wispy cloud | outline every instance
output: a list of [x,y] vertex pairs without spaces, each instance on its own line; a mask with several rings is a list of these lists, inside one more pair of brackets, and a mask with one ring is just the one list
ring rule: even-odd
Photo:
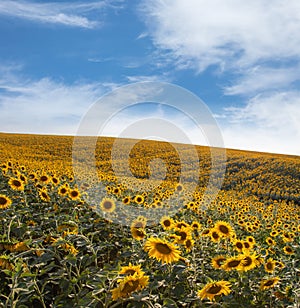
[[285,89],[289,87],[296,81],[300,80],[300,65],[295,65],[292,67],[289,66],[285,67],[268,67],[256,66],[250,69],[243,71],[243,76],[239,78],[230,86],[224,87],[224,93],[227,95],[252,95],[254,94],[272,90],[280,90]]
[[29,1],[16,1],[9,0],[0,2],[0,14],[47,24],[58,24],[73,27],[90,28],[94,28],[102,24],[98,15],[96,19],[91,19],[89,15],[92,13],[99,12],[108,6],[107,1],[87,2],[70,2],[66,3],[56,2],[48,2],[44,3]]
[[192,69],[200,74],[209,67],[218,67],[218,72],[227,78],[226,84],[223,89],[225,95],[236,95],[235,101],[240,100],[240,104],[223,110],[218,116],[227,147],[274,152],[295,154],[300,155],[300,145],[296,140],[300,140],[300,128],[299,124],[300,112],[300,92],[296,90],[300,79],[300,38],[298,34],[300,27],[300,2],[296,0],[286,1],[276,0],[272,1],[272,5],[266,0],[241,1],[237,0],[214,0],[210,1],[200,0],[183,1],[179,0],[144,0],[140,7],[140,12],[147,26],[147,30],[153,42],[160,60],[166,68],[171,67],[177,69]]
[[7,67],[2,67],[1,72],[3,77],[0,81],[0,131],[13,132],[35,133],[58,134],[75,134],[81,118],[88,109],[92,103],[96,101],[101,96],[112,88],[114,84],[77,82],[73,84],[66,84],[46,77],[35,81],[22,76],[21,71],[15,72],[15,66]]
[[192,0],[188,1],[174,0],[148,0],[143,2],[141,10],[154,43],[162,52],[166,52],[168,57],[173,57],[177,62],[202,71],[210,65],[219,65],[225,69],[229,67],[239,68],[252,66],[262,61],[278,59],[300,58],[300,37],[298,33],[300,26],[300,2],[296,0],[287,1],[273,0],[271,6],[268,0],[256,0],[249,2],[237,0],[231,0],[227,1],[219,0],[208,1],[204,0]]
[[298,141],[300,138],[300,91],[289,91],[287,92],[280,92],[268,93],[263,95],[259,95],[249,100],[245,106],[241,107],[231,107],[225,109],[225,117],[220,118],[224,140],[227,147],[264,151],[270,152],[300,155],[300,145]]
[[132,83],[137,82],[153,81],[160,82],[171,82],[172,78],[166,73],[159,75],[138,75],[126,76],[126,79],[130,82]]

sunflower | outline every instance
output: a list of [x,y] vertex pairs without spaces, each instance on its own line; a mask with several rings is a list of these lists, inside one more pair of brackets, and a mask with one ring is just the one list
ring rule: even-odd
[[195,230],[200,230],[201,228],[201,224],[197,221],[193,221],[191,224],[191,228]]
[[144,273],[142,269],[141,270],[141,265],[133,265],[130,263],[128,264],[130,265],[121,267],[120,272],[119,270],[119,275],[123,275],[121,274],[128,275],[132,275],[137,274],[139,276],[144,275]]
[[192,237],[188,237],[183,243],[184,246],[187,252],[190,252],[194,245],[194,239],[193,241]]
[[4,248],[12,252],[23,252],[29,250],[29,248],[26,244],[25,242],[18,242],[14,244],[12,244],[4,245]]
[[131,293],[138,291],[146,287],[148,284],[149,277],[135,273],[134,275],[128,275],[123,279],[119,281],[119,285],[118,287],[111,290],[112,294],[112,298],[113,300],[117,300],[119,298],[124,298],[128,297]]
[[186,239],[191,237],[191,232],[190,228],[186,227],[181,228],[180,230],[176,231],[176,233],[179,237],[177,242],[180,244],[183,244]]
[[174,224],[174,220],[168,216],[163,216],[160,221],[161,225],[163,226],[164,230],[168,230],[172,229]]
[[11,199],[4,195],[0,194],[0,209],[7,209],[11,204],[12,203]]
[[201,299],[202,300],[206,298],[210,300],[210,301],[214,300],[215,297],[219,295],[228,295],[231,291],[230,286],[231,288],[231,284],[227,281],[222,280],[220,281],[214,281],[210,283],[207,284],[203,289],[199,290],[197,294]]
[[175,191],[179,193],[183,191],[184,189],[183,185],[181,183],[177,183],[177,185],[175,187]]
[[71,244],[67,243],[62,244],[60,246],[67,252],[75,256],[77,255],[79,251]]
[[80,193],[77,189],[73,189],[69,191],[69,196],[71,200],[76,200],[80,199]]
[[24,190],[24,186],[23,182],[19,179],[15,178],[10,178],[8,182],[8,183],[13,190],[22,191]]
[[233,229],[230,224],[224,221],[217,221],[215,224],[214,228],[218,233],[220,237],[224,237],[229,238],[233,235],[234,232]]
[[169,263],[178,261],[180,258],[180,252],[174,244],[167,241],[166,240],[153,237],[150,237],[145,244],[144,248],[148,253],[151,258],[155,258],[159,261],[160,261],[164,263]]
[[40,189],[39,192],[40,199],[43,201],[48,202],[51,200],[50,195],[49,197],[48,193],[46,189]]
[[222,269],[226,271],[229,271],[235,269],[239,269],[239,267],[241,263],[242,259],[241,260],[241,256],[236,256],[238,257],[231,257],[227,259],[224,262],[222,266]]
[[237,251],[242,252],[244,248],[244,244],[242,240],[236,240],[235,242],[234,240],[233,246]]
[[269,273],[273,273],[275,269],[276,265],[276,261],[275,261],[271,258],[269,258],[267,262],[264,265],[265,271]]
[[278,234],[279,234],[277,230],[273,230],[270,234],[273,238],[274,237],[278,236]]
[[58,177],[52,176],[51,181],[55,186],[59,184],[59,182],[60,182]]
[[47,176],[49,175],[43,175],[39,177],[39,181],[43,184],[48,184],[49,180],[50,182],[50,177]]
[[287,254],[291,255],[294,254],[294,249],[293,251],[292,247],[288,246],[285,246],[283,249],[284,253]]
[[202,231],[201,235],[202,237],[206,237],[210,236],[210,230],[208,229],[206,229]]
[[21,174],[17,177],[25,184],[27,184],[27,180],[26,176],[25,176],[22,174]]
[[242,255],[241,256],[241,262],[238,268],[237,269],[241,271],[245,271],[245,272],[253,269],[260,264],[259,260],[258,259],[258,255],[257,257],[256,253],[251,254],[247,252]]
[[285,266],[283,262],[279,261],[275,261],[275,264],[278,269],[283,269]]
[[136,195],[134,199],[135,203],[140,204],[142,204],[144,201],[145,200],[143,195]]
[[282,239],[284,243],[292,242],[293,240],[293,236],[289,233],[283,233],[282,235]]
[[226,257],[221,255],[219,256],[214,257],[211,261],[211,263],[213,267],[213,268],[218,269],[220,269],[221,268],[223,263],[224,263],[225,260],[226,262]]
[[247,236],[246,241],[252,245],[252,248],[256,243],[255,238],[252,236]]
[[179,229],[183,228],[184,227],[188,227],[189,226],[185,221],[181,220],[182,221],[176,221],[175,224],[174,228]]
[[103,198],[101,202],[100,201],[100,206],[103,212],[111,213],[115,211],[116,207],[115,201],[113,199],[109,198]]
[[269,246],[273,246],[277,243],[270,237],[269,236],[266,240],[266,242]]
[[123,198],[122,201],[125,205],[131,204],[130,203],[131,201],[131,197],[129,196],[127,196]]
[[61,185],[63,186],[60,186],[58,190],[58,194],[61,196],[66,196],[68,194],[69,190],[69,188],[65,185]]
[[267,279],[261,281],[260,285],[260,289],[262,290],[266,290],[272,288],[280,281],[279,277],[275,277]]
[[137,240],[142,240],[144,239],[146,234],[144,230],[144,228],[139,228],[131,227],[131,233],[133,238]]
[[10,260],[8,256],[4,255],[1,255],[0,258],[0,266],[3,270],[4,269],[12,271],[14,269],[14,265],[13,264]]
[[147,223],[147,219],[146,218],[142,216],[138,216],[131,224],[131,228],[145,228]]
[[221,238],[220,234],[217,229],[214,228],[210,230],[210,237],[213,242],[218,242]]

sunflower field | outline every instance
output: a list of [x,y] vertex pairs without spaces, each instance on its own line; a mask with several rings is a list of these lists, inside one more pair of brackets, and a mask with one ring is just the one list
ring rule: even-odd
[[[189,178],[194,168],[192,163],[185,168],[184,181],[180,175],[183,168],[176,152],[168,143],[145,140],[134,143],[128,160],[121,157],[122,147],[119,148],[121,158],[111,156],[114,138],[98,138],[94,155],[98,181],[103,189],[98,189],[91,172],[92,168],[85,159],[87,147],[83,136],[78,167],[84,177],[78,182],[73,169],[72,153],[73,137],[7,134],[0,134],[0,307],[179,307],[300,307],[300,157],[231,150],[227,150],[226,172],[222,186],[213,200],[207,202],[205,188],[210,179],[211,161],[209,148],[197,146],[200,172],[196,187],[191,192]],[[165,163],[166,169],[155,169],[158,178],[162,177],[164,181],[157,181],[150,166],[154,159],[160,159]],[[126,223],[116,223],[115,218],[123,212],[141,213],[126,217]],[[116,169],[121,170],[126,165],[130,170],[132,177],[122,177],[116,174]],[[191,157],[188,145],[179,145],[186,156]],[[146,211],[153,211],[158,219],[151,220]],[[176,210],[170,212],[170,198]],[[123,139],[124,147],[133,141]],[[87,202],[89,197],[98,202]]]

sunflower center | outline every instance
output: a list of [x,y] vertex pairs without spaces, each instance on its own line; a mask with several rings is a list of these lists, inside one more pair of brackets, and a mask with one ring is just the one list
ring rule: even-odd
[[179,233],[179,234],[181,238],[181,240],[185,240],[187,237],[187,233],[182,231],[182,232]]
[[244,258],[245,261],[244,266],[250,266],[252,264],[252,260],[250,256],[249,258],[248,256]]
[[216,260],[217,265],[219,266],[223,265],[221,264],[227,259],[223,258],[220,258]]
[[159,253],[167,255],[171,253],[172,251],[168,245],[163,243],[157,243],[155,247],[156,247],[156,249]]
[[122,287],[122,292],[126,293],[126,294],[130,293],[134,291],[138,288],[139,284],[139,280],[134,280],[136,281],[129,281],[125,283],[123,289]]
[[105,201],[103,205],[105,209],[111,209],[112,207],[112,203],[109,201]]
[[192,244],[191,240],[187,239],[189,240],[186,240],[185,244],[187,248],[189,248],[193,245]]
[[21,182],[17,180],[13,180],[12,184],[17,187],[21,187]]
[[216,285],[214,285],[210,287],[207,291],[208,293],[213,294],[217,294],[222,288],[223,287]]
[[274,280],[270,280],[268,281],[263,285],[266,286],[272,286],[274,282]]
[[228,263],[228,267],[233,267],[231,268],[236,267],[240,264],[240,261],[238,260],[233,260]]
[[129,270],[126,270],[125,274],[130,275],[134,275],[136,271],[132,269],[127,269]]
[[224,234],[228,234],[229,232],[228,226],[227,228],[225,225],[220,225],[219,230]]
[[250,246],[251,245],[247,242],[244,243],[245,248],[249,248]]
[[48,180],[47,176],[41,176],[40,180],[43,182],[47,181]]
[[166,220],[163,222],[164,226],[169,227],[171,224],[170,220]]
[[219,236],[215,231],[214,233],[213,231],[212,236],[214,239],[218,239],[219,237]]
[[78,192],[76,191],[72,191],[71,194],[72,197],[77,197],[78,196]]
[[236,245],[236,246],[238,249],[242,249],[243,248],[243,244],[241,242],[237,242]]
[[271,270],[272,268],[273,270],[273,264],[271,263],[267,263],[267,266],[266,264],[267,269]]
[[136,236],[140,237],[144,237],[144,234],[142,230],[136,229],[135,234],[136,232]]
[[7,203],[7,199],[3,197],[0,197],[0,205],[5,205]]

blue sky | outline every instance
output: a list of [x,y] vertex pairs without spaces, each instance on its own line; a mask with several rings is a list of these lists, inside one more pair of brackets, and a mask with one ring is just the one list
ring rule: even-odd
[[[61,1],[57,2],[39,1],[0,1],[0,131],[57,134],[75,134],[81,119],[91,105],[104,94],[120,86],[139,81],[161,81],[176,84],[194,93],[204,101],[219,124],[226,147],[300,155],[300,91],[299,87],[300,73],[300,4],[298,0],[280,1],[254,0],[249,3],[241,0],[208,0],[167,0],[121,1]],[[180,127],[180,118],[159,110],[147,110],[146,104],[144,109],[137,109],[134,113],[121,115],[104,131],[108,135],[119,135],[120,123],[124,126],[148,114],[175,119]],[[198,138],[199,132],[185,123],[184,130],[191,135],[191,142],[201,144],[203,140]]]

